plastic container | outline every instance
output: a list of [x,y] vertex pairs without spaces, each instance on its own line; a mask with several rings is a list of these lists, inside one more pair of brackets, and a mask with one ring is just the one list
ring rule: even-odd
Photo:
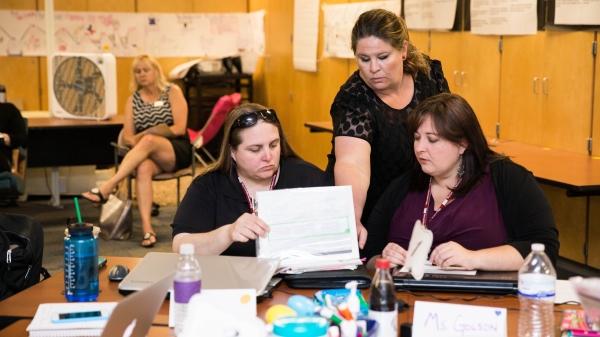
[[274,320],[273,325],[273,331],[272,336],[283,337],[327,337],[328,335],[329,322],[326,318],[314,316],[307,316],[303,317],[284,317]]
[[194,244],[181,244],[180,249],[180,257],[176,267],[176,270],[174,278],[175,326],[174,331],[176,336],[182,331],[184,322],[187,316],[188,304],[191,297],[201,291],[201,270],[200,265],[194,256]]
[[71,225],[67,228],[68,234],[64,239],[64,265],[65,297],[70,302],[85,302],[94,301],[98,296],[99,291],[98,286],[98,249],[97,238],[93,236],[93,225],[84,223],[76,223]]
[[376,261],[377,269],[371,285],[369,304],[369,312],[368,317],[378,322],[378,336],[398,336],[398,320],[396,294],[393,279],[389,270],[390,265],[389,260],[381,258]]
[[555,337],[555,332],[554,315],[553,311],[555,291],[556,276],[556,272],[550,260],[544,252],[545,246],[539,243],[534,243],[531,247],[532,251],[527,257],[519,272],[518,290],[520,303],[520,311],[518,331],[518,336],[523,337]]

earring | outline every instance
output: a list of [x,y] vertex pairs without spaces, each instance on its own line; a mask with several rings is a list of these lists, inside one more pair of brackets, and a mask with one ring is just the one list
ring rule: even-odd
[[465,171],[463,161],[463,156],[461,153],[460,158],[460,163],[457,172],[458,177],[461,178],[464,176]]
[[406,56],[404,54],[402,57],[402,60],[406,60]]

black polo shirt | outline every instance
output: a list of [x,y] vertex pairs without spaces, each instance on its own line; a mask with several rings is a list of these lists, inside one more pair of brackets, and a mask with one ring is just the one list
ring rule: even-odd
[[[242,214],[251,212],[244,192],[238,180],[236,172],[231,176],[217,172],[211,172],[204,175],[196,177],[188,189],[177,211],[172,224],[173,232],[173,237],[181,233],[206,233],[225,225],[234,223]],[[280,167],[279,176],[274,189],[281,189],[307,187],[330,186],[334,185],[333,175],[325,172],[305,161],[295,158],[289,158],[280,160]],[[244,243],[236,242],[224,251],[221,255],[244,256],[256,256],[254,239]]]

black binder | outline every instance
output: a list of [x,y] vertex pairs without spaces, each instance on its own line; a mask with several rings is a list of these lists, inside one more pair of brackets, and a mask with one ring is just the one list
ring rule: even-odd
[[331,270],[325,271],[307,272],[300,274],[293,274],[285,275],[284,279],[287,285],[292,288],[317,288],[321,289],[332,288],[344,288],[346,283],[350,281],[358,281],[358,288],[368,288],[371,283],[371,278],[367,270],[364,265],[359,265],[357,269],[353,270]]

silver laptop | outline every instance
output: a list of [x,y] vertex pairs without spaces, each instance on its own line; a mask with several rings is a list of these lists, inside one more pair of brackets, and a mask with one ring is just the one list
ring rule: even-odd
[[[195,255],[201,266],[202,276],[202,289],[256,289],[257,296],[262,294],[268,283],[279,265],[279,259],[229,256],[205,256]],[[159,280],[160,271],[174,271],[180,254],[173,253],[149,252],[142,260],[121,282],[118,287],[120,294],[126,294],[141,290]]]
[[[125,336],[138,337],[145,337],[166,296],[173,283],[174,272],[166,273],[162,273],[157,273],[157,278],[154,283],[144,289],[121,300],[113,310],[108,320],[102,333],[101,337]],[[125,330],[131,333],[125,335]]]

